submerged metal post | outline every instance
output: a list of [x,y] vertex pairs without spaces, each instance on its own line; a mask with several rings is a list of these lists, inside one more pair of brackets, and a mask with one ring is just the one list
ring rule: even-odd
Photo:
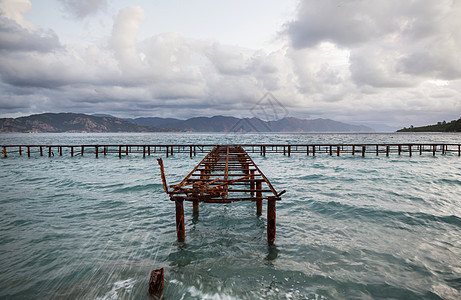
[[176,222],[177,238],[179,242],[184,242],[185,238],[185,234],[184,215],[184,208],[183,201],[185,201],[181,198],[179,199],[175,199],[176,217]]
[[270,245],[274,244],[275,240],[276,228],[276,200],[274,199],[269,199],[268,201],[267,214],[267,230],[268,244]]
[[256,199],[256,215],[259,216],[262,214],[262,193],[261,188],[262,190],[262,185],[261,181],[257,181],[256,184]]
[[255,170],[251,169],[253,170],[250,170],[250,174],[252,175],[250,178],[250,191],[251,189],[250,195],[253,196],[254,194],[255,184],[254,178]]
[[162,268],[160,269],[154,270],[152,271],[150,276],[148,292],[153,298],[154,299],[163,299],[163,293],[165,284],[164,279],[164,269]]
[[193,214],[194,216],[198,216],[199,212],[199,202],[200,201],[196,200],[191,201],[193,202]]

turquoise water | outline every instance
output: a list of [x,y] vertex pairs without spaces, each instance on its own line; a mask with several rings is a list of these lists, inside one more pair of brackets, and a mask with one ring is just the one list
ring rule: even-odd
[[[186,243],[176,242],[174,205],[163,191],[156,156],[131,155],[120,159],[115,155],[96,158],[90,155],[82,157],[11,156],[0,160],[2,179],[0,187],[0,299],[148,299],[147,285],[151,269],[164,267],[166,276],[165,299],[461,299],[461,159],[455,154],[433,156],[426,153],[410,157],[403,155],[356,157],[319,155],[315,157],[296,154],[288,157],[281,154],[251,155],[278,191],[288,190],[277,204],[277,231],[275,247],[267,247],[265,206],[261,217],[256,217],[254,203],[201,204],[199,218],[192,218],[192,204],[185,203]],[[128,143],[132,144],[179,143],[338,143],[461,142],[460,134],[240,134],[158,134],[1,134],[0,144],[81,144]],[[191,159],[186,153],[163,158],[169,185],[178,182],[200,161],[204,154]]]

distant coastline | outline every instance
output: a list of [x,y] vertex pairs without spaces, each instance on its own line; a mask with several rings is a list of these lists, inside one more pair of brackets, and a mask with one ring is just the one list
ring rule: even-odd
[[310,120],[287,117],[274,121],[264,121],[258,118],[238,118],[226,116],[198,117],[182,120],[171,118],[161,118],[157,117],[129,119],[123,119],[108,115],[91,115],[71,113],[43,113],[24,117],[0,119],[0,132],[33,133],[69,133],[73,132],[88,133],[133,132],[248,132],[283,132],[316,133],[372,133],[376,131],[368,126],[349,124],[328,119],[316,119]]
[[398,132],[461,132],[461,117],[460,119],[449,122],[443,121],[433,125],[430,125],[418,127],[411,126],[408,128],[404,128],[397,131]]

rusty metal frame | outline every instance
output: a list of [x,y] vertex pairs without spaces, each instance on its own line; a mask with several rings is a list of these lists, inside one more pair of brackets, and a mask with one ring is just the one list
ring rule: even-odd
[[[225,145],[223,146],[215,146],[187,176],[178,184],[171,185],[172,191],[168,191],[163,168],[163,162],[159,158],[159,164],[161,169],[164,188],[166,193],[170,195],[170,199],[173,201],[180,199],[188,201],[194,201],[210,203],[226,203],[238,201],[251,201],[267,199],[280,200],[280,197],[285,191],[278,193],[267,178],[257,166],[244,149],[239,145]],[[265,184],[268,187],[255,188],[259,185],[251,184],[258,181]],[[250,188],[238,188],[247,184]],[[249,193],[254,194],[256,191],[256,197],[246,194]],[[234,195],[237,193],[242,193],[245,195]],[[194,179],[198,177],[201,179]],[[237,177],[236,179],[229,179]]]

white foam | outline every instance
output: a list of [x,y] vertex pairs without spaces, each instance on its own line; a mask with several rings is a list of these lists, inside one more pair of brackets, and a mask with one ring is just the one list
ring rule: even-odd
[[134,278],[128,278],[128,279],[115,282],[112,287],[113,288],[102,297],[99,297],[95,299],[97,300],[115,300],[119,298],[119,293],[124,291],[128,293],[130,293],[136,281]]

